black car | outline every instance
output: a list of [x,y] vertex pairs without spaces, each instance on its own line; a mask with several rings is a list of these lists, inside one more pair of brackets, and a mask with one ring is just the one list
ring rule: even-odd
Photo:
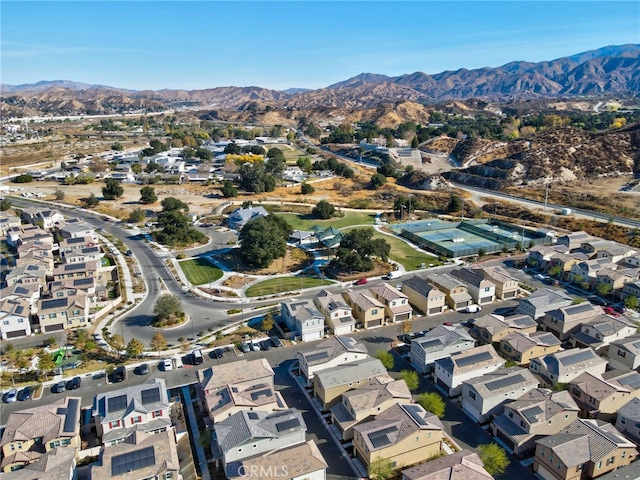
[[264,340],[260,342],[260,346],[262,350],[270,350],[272,347],[273,346],[271,340]]
[[124,366],[119,366],[114,370],[113,375],[113,382],[116,383],[124,381],[126,377],[126,370]]
[[594,295],[592,295],[587,298],[587,299],[589,302],[595,305],[602,306],[607,306],[608,304],[607,302]]
[[79,377],[74,377],[74,378],[68,381],[66,387],[67,390],[75,390],[80,388],[81,384],[81,378]]
[[64,381],[60,381],[52,387],[51,391],[55,394],[64,392],[66,388],[65,383]]
[[138,367],[138,371],[139,375],[145,375],[149,374],[149,366],[147,363],[143,363]]
[[212,351],[211,354],[213,358],[220,359],[224,357],[224,351],[221,349],[216,349]]
[[33,388],[28,386],[23,389],[19,391],[17,399],[19,400],[17,401],[25,401],[31,399],[33,394]]
[[626,311],[626,307],[622,305],[615,305],[613,307],[615,311],[621,314],[624,314]]

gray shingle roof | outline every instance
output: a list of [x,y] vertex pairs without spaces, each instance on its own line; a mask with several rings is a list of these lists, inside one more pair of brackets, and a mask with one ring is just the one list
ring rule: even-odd
[[362,360],[326,369],[319,372],[315,373],[317,379],[324,389],[328,389],[336,386],[348,384],[360,380],[367,379],[387,374],[387,371],[380,360],[376,358],[369,358]]

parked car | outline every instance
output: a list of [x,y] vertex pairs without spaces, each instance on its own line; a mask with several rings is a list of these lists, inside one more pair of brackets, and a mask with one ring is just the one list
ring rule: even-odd
[[547,276],[538,273],[534,275],[534,279],[538,280],[543,281],[547,279]]
[[266,351],[271,349],[272,347],[272,345],[271,341],[267,339],[260,342],[260,345],[261,349]]
[[368,283],[368,279],[366,278],[362,278],[354,282],[355,285],[364,285]]
[[479,305],[473,304],[471,305],[467,305],[465,309],[465,312],[468,313],[477,313],[481,311],[482,309]]
[[17,401],[25,401],[31,399],[33,394],[33,388],[29,386],[26,387],[19,391],[17,399],[19,400]]
[[65,383],[64,381],[60,381],[52,387],[52,393],[56,394],[58,393],[62,393],[65,391],[66,387]]
[[282,345],[280,338],[274,335],[275,336],[271,336],[270,339],[274,347],[281,347]]
[[624,314],[626,311],[626,307],[623,305],[616,305],[613,307],[615,311],[621,314]]
[[193,365],[198,365],[203,363],[204,361],[203,355],[201,349],[197,349],[192,352],[192,361]]
[[149,365],[146,363],[142,363],[138,368],[138,373],[141,375],[145,375],[149,374]]
[[213,358],[220,359],[224,357],[224,351],[221,349],[216,349],[212,351],[211,354]]
[[603,309],[604,313],[608,315],[616,317],[622,315],[612,307],[608,306],[604,306]]
[[118,383],[124,381],[126,378],[126,368],[123,366],[119,366],[114,370],[113,375],[113,381],[114,383]]
[[161,361],[160,366],[163,371],[168,371],[173,369],[173,363],[171,359],[165,359]]
[[75,390],[80,388],[81,384],[81,378],[79,377],[74,377],[74,378],[68,381],[66,387],[67,390]]
[[444,324],[442,325],[446,326],[453,327],[453,323],[448,321],[442,323]]
[[595,295],[590,295],[587,299],[589,302],[595,305],[602,306],[607,306],[607,302]]
[[17,400],[18,393],[17,389],[13,388],[12,388],[4,394],[4,399],[3,397],[4,402],[8,404],[11,403],[15,403]]
[[250,344],[249,344],[245,342],[241,344],[240,349],[243,353],[247,353],[251,351],[251,349]]
[[258,343],[251,343],[251,349],[254,351],[260,351],[261,349],[260,344]]

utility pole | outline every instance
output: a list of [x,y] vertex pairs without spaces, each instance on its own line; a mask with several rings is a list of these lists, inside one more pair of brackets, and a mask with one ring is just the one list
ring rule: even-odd
[[545,184],[545,198],[544,211],[547,211],[548,198],[549,186],[548,180]]

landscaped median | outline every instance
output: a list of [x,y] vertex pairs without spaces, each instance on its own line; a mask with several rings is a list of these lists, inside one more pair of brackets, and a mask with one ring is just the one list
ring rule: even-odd
[[210,283],[219,280],[223,275],[222,270],[214,266],[205,258],[196,258],[194,259],[183,260],[178,262],[179,265],[189,282],[193,285],[200,285]]
[[305,277],[295,276],[287,277],[283,276],[270,279],[257,283],[249,287],[245,292],[245,297],[257,297],[298,290],[320,286],[333,284],[334,282],[330,280],[313,277]]

